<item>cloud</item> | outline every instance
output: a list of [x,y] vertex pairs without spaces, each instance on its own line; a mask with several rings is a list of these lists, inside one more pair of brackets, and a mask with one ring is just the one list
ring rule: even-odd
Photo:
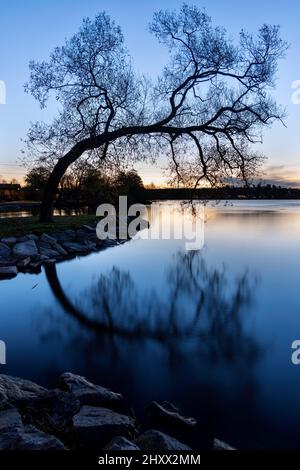
[[287,187],[300,188],[300,165],[284,164],[278,165],[272,165],[266,166],[263,170],[262,176],[260,179],[262,183],[267,184],[272,184]]

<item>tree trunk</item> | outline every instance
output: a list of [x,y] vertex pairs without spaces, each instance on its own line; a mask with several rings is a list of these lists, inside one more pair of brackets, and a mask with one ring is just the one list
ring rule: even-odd
[[74,145],[73,149],[60,159],[54,167],[50,176],[47,182],[44,190],[42,202],[40,210],[40,222],[51,222],[53,214],[53,207],[55,198],[58,188],[61,179],[67,170],[69,166],[79,158],[83,153],[87,149],[81,144]]

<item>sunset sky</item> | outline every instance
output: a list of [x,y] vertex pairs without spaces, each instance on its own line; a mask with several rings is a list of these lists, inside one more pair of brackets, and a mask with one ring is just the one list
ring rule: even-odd
[[[24,93],[23,86],[28,78],[28,64],[30,59],[47,60],[49,53],[54,47],[63,43],[64,39],[77,31],[83,17],[92,16],[105,9],[121,26],[136,68],[139,72],[155,77],[161,70],[167,59],[167,51],[148,33],[148,24],[155,9],[180,7],[182,1],[174,0],[128,1],[114,0],[54,0],[50,1],[30,0],[23,2],[11,0],[7,2],[1,2],[0,17],[0,79],[6,83],[6,105],[0,105],[0,175],[6,179],[16,178],[20,180],[25,170],[16,164],[22,148],[21,139],[25,137],[30,122],[40,119],[49,120],[56,113],[54,108],[42,111],[32,97]],[[254,0],[250,2],[243,2],[236,0],[195,0],[187,3],[206,8],[207,13],[212,16],[215,24],[223,26],[229,31],[231,37],[236,37],[241,28],[253,32],[263,23],[280,24],[282,28],[282,36],[290,45],[287,58],[281,61],[275,97],[287,110],[286,127],[278,123],[266,131],[264,142],[259,148],[268,158],[265,168],[265,180],[277,184],[300,187],[300,145],[299,141],[300,105],[292,103],[292,83],[300,78],[300,58],[298,53],[300,44],[300,4],[297,0],[284,1]],[[164,180],[160,167],[141,166],[137,168],[146,183],[162,184]]]

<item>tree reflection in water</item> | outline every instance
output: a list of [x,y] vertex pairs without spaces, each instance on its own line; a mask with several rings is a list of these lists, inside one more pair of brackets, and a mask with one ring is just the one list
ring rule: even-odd
[[77,341],[91,341],[92,337],[83,333],[92,332],[96,335],[93,341],[102,336],[109,337],[114,348],[118,348],[118,340],[140,342],[151,340],[158,342],[171,351],[174,358],[179,352],[188,347],[189,353],[191,348],[214,361],[245,362],[249,364],[255,362],[261,351],[249,330],[248,320],[250,309],[253,303],[257,280],[248,272],[231,282],[225,268],[209,268],[199,252],[180,252],[176,256],[166,273],[164,289],[159,292],[153,289],[149,292],[141,293],[128,272],[124,272],[114,267],[108,275],[103,274],[72,303],[59,281],[55,265],[51,265],[46,268],[46,276],[53,293],[65,311],[70,314],[83,328],[73,330]]

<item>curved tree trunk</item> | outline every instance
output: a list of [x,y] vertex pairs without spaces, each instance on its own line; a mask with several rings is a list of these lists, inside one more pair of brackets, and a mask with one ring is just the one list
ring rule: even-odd
[[52,220],[53,212],[53,205],[60,181],[70,165],[78,159],[83,153],[87,149],[86,145],[82,145],[82,142],[73,147],[65,156],[58,160],[57,164],[55,165],[49,178],[47,182],[44,190],[42,202],[40,210],[40,222],[49,222]]

